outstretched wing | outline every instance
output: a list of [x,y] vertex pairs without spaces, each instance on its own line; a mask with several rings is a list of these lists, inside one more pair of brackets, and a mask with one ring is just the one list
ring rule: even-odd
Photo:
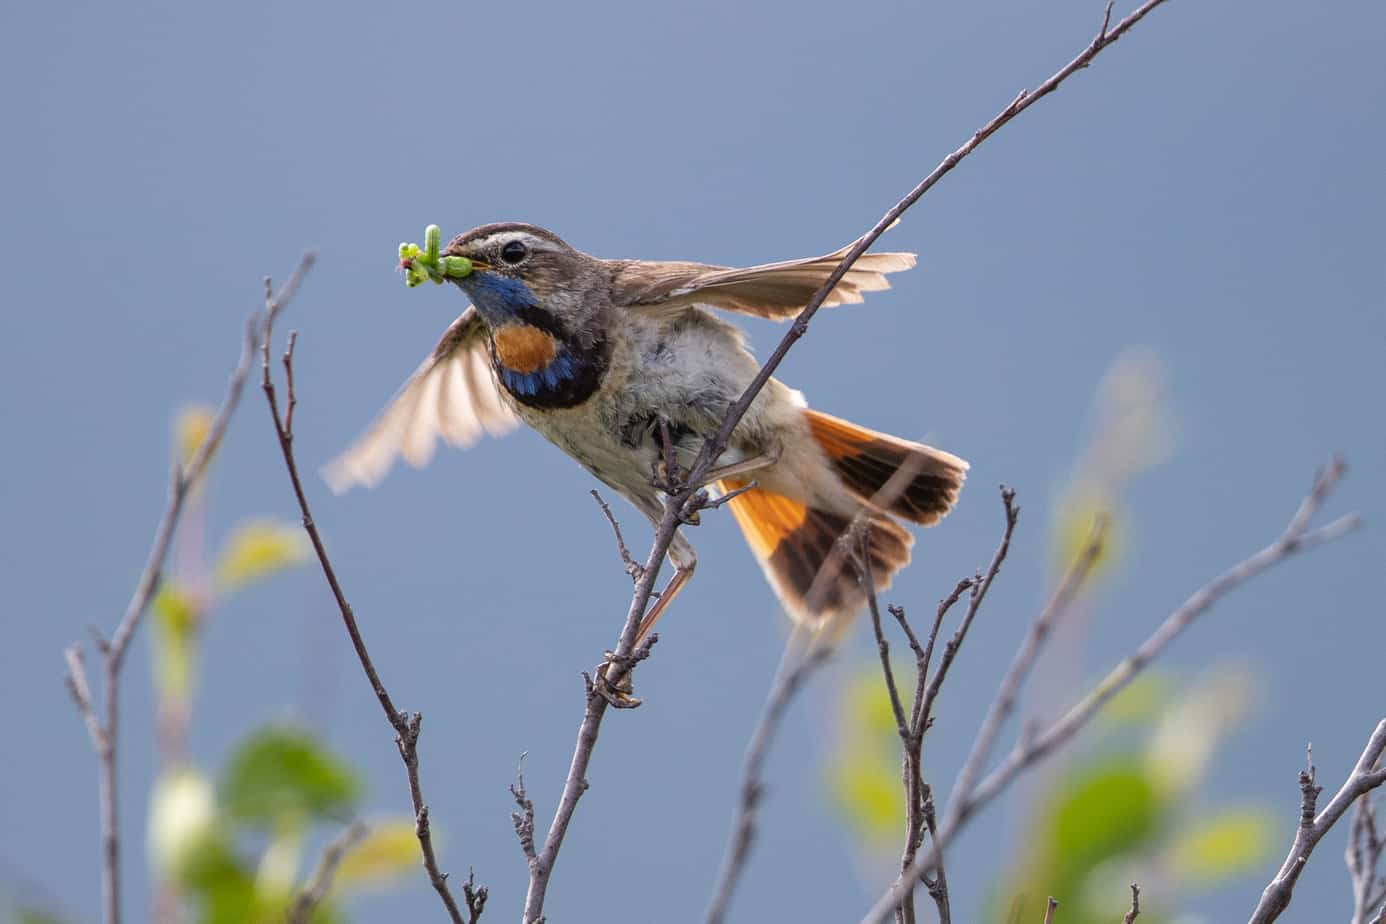
[[357,441],[323,469],[323,476],[337,494],[357,485],[373,487],[385,477],[398,454],[414,467],[424,467],[431,459],[439,436],[454,446],[465,447],[477,441],[484,431],[498,436],[514,428],[519,420],[503,399],[487,354],[487,328],[473,306],[469,306],[444,334],[429,358],[425,360]]
[[[644,261],[616,261],[613,294],[616,302],[645,312],[675,314],[693,305],[703,304],[774,320],[788,319],[796,315],[825,281],[853,245],[822,256],[741,268],[728,268],[696,263]],[[863,302],[863,293],[890,288],[885,274],[913,268],[917,260],[913,253],[868,253],[860,257],[824,301],[824,307]]]

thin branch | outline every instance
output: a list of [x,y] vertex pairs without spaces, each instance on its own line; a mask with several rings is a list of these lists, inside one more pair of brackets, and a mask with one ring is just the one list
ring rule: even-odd
[[[939,916],[939,924],[951,924],[951,911],[942,846],[939,846],[934,880],[927,883],[927,888],[936,905]],[[939,843],[937,826],[936,809],[931,792],[926,787],[923,815],[929,835],[933,843]]]
[[1054,914],[1059,904],[1057,900],[1050,896],[1047,901],[1046,911],[1043,920],[1043,924],[1052,924],[1054,918]]
[[[905,801],[906,827],[897,885],[902,885],[926,834],[936,835],[936,819],[931,787],[925,782],[922,767],[922,750],[924,738],[933,721],[933,707],[949,670],[990,587],[1005,560],[1018,519],[1019,509],[1014,505],[1015,492],[1003,485],[1000,490],[1004,516],[1002,537],[985,573],[960,581],[951,593],[940,602],[925,646],[921,647],[902,608],[891,609],[916,655],[916,679],[910,719],[905,722],[887,656],[887,649],[873,595],[869,602],[888,688],[897,711],[897,727],[902,746],[902,777]],[[968,607],[959,627],[947,643],[937,674],[930,675],[931,659],[945,616],[965,591],[970,591]],[[925,882],[943,918],[948,909],[946,881],[942,870],[941,845],[936,845],[940,857],[937,878]],[[912,889],[902,890],[900,900],[894,910],[898,924],[915,924],[916,916]]]
[[1140,913],[1140,889],[1139,884],[1133,882],[1130,886],[1131,892],[1131,902],[1128,910],[1123,919],[1123,924],[1134,924]]
[[693,468],[694,473],[704,473],[726,447],[734,429],[794,343],[806,333],[809,322],[827,297],[860,256],[920,198],[959,163],[993,134],[1040,99],[1054,91],[1072,74],[1087,67],[1104,48],[1114,43],[1164,0],[1148,0],[1109,31],[1106,18],[1100,32],[1084,50],[1032,92],[1023,90],[997,115],[942,161],[847,251],[837,268],[808,302],[745,392],[731,407],[716,436],[705,444]]
[[516,776],[516,782],[508,788],[520,811],[512,813],[511,818],[525,857],[531,864],[537,860],[534,842],[534,804],[528,797],[523,775],[524,754],[522,754]]
[[1301,803],[1301,818],[1290,851],[1280,869],[1265,889],[1249,920],[1249,924],[1267,924],[1276,920],[1290,903],[1297,880],[1317,844],[1354,802],[1386,782],[1386,769],[1378,766],[1386,747],[1386,717],[1379,722],[1348,778],[1323,810],[1316,813],[1316,801],[1321,788],[1316,784],[1313,764],[1300,773]]
[[339,865],[346,854],[369,833],[369,826],[358,820],[352,822],[341,834],[327,845],[312,875],[296,897],[287,915],[288,924],[306,924],[315,908],[324,900],[330,890]]
[[829,658],[832,649],[820,640],[814,640],[805,654],[795,662],[792,644],[787,647],[772,690],[750,740],[743,769],[738,805],[731,843],[725,855],[705,918],[707,924],[721,924],[725,919],[729,904],[741,872],[744,868],[756,833],[756,810],[765,790],[763,778],[764,768],[775,734],[788,707],[797,691],[811,674]]
[[[902,740],[907,740],[910,733],[909,721],[905,715],[891,664],[888,642],[884,634],[876,594],[872,591],[868,596],[868,605],[873,632],[877,643],[878,653],[889,699],[896,722],[898,733]],[[869,557],[863,556],[863,560],[869,564]],[[868,587],[873,585],[868,581]]]
[[1375,805],[1371,798],[1365,796],[1357,801],[1345,853],[1345,861],[1349,874],[1354,900],[1352,924],[1366,924],[1373,908],[1386,908],[1386,878],[1379,875],[1378,870],[1386,842],[1378,828]]
[[642,566],[633,559],[625,542],[620,527],[609,506],[598,491],[594,489],[589,492],[599,506],[603,514],[613,531],[619,555],[623,564],[623,568],[633,581],[637,581],[641,575],[643,570]]
[[[1039,734],[1022,739],[1000,765],[984,778],[958,807],[954,828],[1007,786],[1020,771],[1045,757],[1074,736],[1106,704],[1174,641],[1183,631],[1227,593],[1294,554],[1338,538],[1358,528],[1362,520],[1355,515],[1344,516],[1316,530],[1304,532],[1309,517],[1302,514],[1316,510],[1346,469],[1339,459],[1316,479],[1313,489],[1284,533],[1275,542],[1219,575],[1187,599],[1143,643],[1054,724]],[[945,837],[954,833],[945,823]]]
[[[763,770],[771,745],[791,701],[810,674],[828,659],[835,637],[830,626],[818,626],[806,652],[796,661],[797,632],[788,640],[776,676],[748,746],[740,787],[740,795],[732,830],[705,918],[708,924],[720,924],[725,918],[732,896],[745,869],[756,832],[756,813],[764,791]],[[870,557],[857,551],[870,543],[871,511],[887,509],[899,498],[918,473],[918,461],[899,467],[865,503],[834,543],[804,597],[810,611],[846,560],[853,565],[876,624],[880,624]],[[904,720],[897,696],[896,713],[898,722]]]
[[936,867],[938,849],[952,839],[971,817],[1010,785],[1019,774],[1069,742],[1103,706],[1167,648],[1193,622],[1228,593],[1298,553],[1340,538],[1361,526],[1360,516],[1347,515],[1314,530],[1307,529],[1311,520],[1345,473],[1346,466],[1339,458],[1316,476],[1312,487],[1283,532],[1274,542],[1221,574],[1196,591],[1166,619],[1133,653],[1115,668],[1060,719],[1038,734],[1022,736],[1007,757],[967,794],[951,799],[936,841],[912,863],[905,882],[898,882],[877,899],[861,920],[861,924],[876,924],[898,906],[904,892]]
[[1021,688],[1057,622],[1065,615],[1089,576],[1102,551],[1107,523],[1105,517],[1098,517],[1088,541],[1047,604],[1032,624],[1004,677],[978,731],[971,748],[956,778],[948,803],[950,811],[945,814],[945,827],[955,828],[957,821],[952,815],[963,806],[963,795],[972,791],[990,755],[1000,730],[1015,708]]
[[706,440],[680,488],[667,497],[645,569],[635,589],[618,645],[589,693],[565,785],[542,852],[532,872],[525,905],[524,924],[535,924],[541,917],[548,882],[575,806],[588,786],[586,773],[609,700],[598,691],[602,684],[619,681],[628,672],[638,626],[651,597],[654,580],[679,526],[696,510],[696,487],[726,448],[734,430],[794,344],[807,332],[809,323],[827,297],[857,261],[887,229],[945,175],[1000,128],[1055,89],[1074,72],[1087,66],[1103,48],[1117,40],[1164,0],[1149,0],[1109,31],[1107,22],[1086,49],[1032,92],[1022,91],[1008,106],[947,157],[847,250],[837,267],[811,297],[742,395],[729,407],[716,434]]
[[946,644],[937,670],[930,680],[923,699],[917,710],[918,722],[923,723],[921,730],[929,724],[933,706],[946,679],[950,668],[988,591],[1006,558],[1020,512],[1014,503],[1015,492],[1002,485],[1001,492],[1005,521],[1005,526],[1001,540],[984,575],[970,586],[968,607],[958,628]]
[[[273,381],[269,357],[274,321],[284,307],[283,294],[275,298],[267,278],[261,357],[262,373],[261,381],[293,492],[299,507],[303,523],[361,665],[381,707],[395,733],[395,743],[406,769],[411,800],[415,816],[415,830],[421,849],[423,865],[451,920],[457,924],[463,924],[462,913],[447,884],[447,875],[440,871],[432,841],[428,808],[421,791],[417,746],[423,715],[398,710],[380,678],[361,635],[353,610],[346,597],[310,510],[293,451],[292,410],[297,403],[292,370],[296,336],[291,333],[282,362],[286,371],[287,412],[281,415],[276,388]],[[480,908],[469,903],[468,910],[474,920],[480,913]],[[297,284],[297,278],[292,278],[283,291],[292,293]]]
[[[86,726],[98,763],[98,785],[102,857],[102,913],[105,924],[118,924],[121,916],[120,849],[116,784],[119,714],[119,677],[128,648],[161,582],[164,564],[188,496],[199,482],[221,442],[240,399],[253,362],[258,323],[255,315],[246,322],[240,358],[230,377],[224,397],[199,448],[185,466],[174,462],[170,475],[168,498],[144,567],[122,617],[108,642],[93,630],[94,641],[102,657],[103,717],[99,719],[76,644],[65,651],[68,687]],[[302,260],[298,272],[305,272],[312,262],[311,253]]]

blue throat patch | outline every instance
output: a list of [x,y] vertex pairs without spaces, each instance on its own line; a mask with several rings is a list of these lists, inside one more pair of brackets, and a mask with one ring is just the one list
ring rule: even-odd
[[539,308],[539,301],[527,284],[521,279],[502,275],[489,271],[477,271],[462,281],[461,286],[471,297],[482,317],[495,328],[513,320],[527,309]]
[[568,346],[560,346],[558,354],[543,368],[533,372],[525,373],[515,371],[498,362],[496,367],[503,384],[510,392],[518,397],[530,397],[558,391],[563,384],[572,381],[576,376],[578,364],[569,353]]
[[552,359],[543,367],[526,372],[516,371],[500,361],[493,336],[490,346],[492,363],[501,384],[518,403],[537,409],[554,409],[574,407],[587,401],[600,385],[610,358],[610,345],[603,336],[589,347],[580,347],[571,340],[556,320],[544,310],[534,292],[522,279],[480,270],[460,281],[460,285],[472,299],[478,311],[494,331],[516,323],[529,325],[552,336],[557,346]]

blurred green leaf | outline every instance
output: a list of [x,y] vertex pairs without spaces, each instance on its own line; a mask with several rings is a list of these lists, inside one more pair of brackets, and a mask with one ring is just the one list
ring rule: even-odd
[[1050,823],[1044,827],[1052,833],[1052,854],[1068,867],[1084,871],[1102,860],[1136,848],[1156,833],[1161,806],[1153,783],[1140,764],[1122,759],[1107,762],[1079,771],[1080,775],[1070,781],[1051,809]]
[[1170,849],[1170,864],[1176,876],[1193,885],[1210,886],[1248,871],[1258,865],[1269,856],[1275,841],[1275,824],[1273,816],[1267,811],[1249,807],[1224,809],[1180,834]]
[[226,808],[232,817],[244,823],[272,828],[303,823],[309,817],[341,818],[350,813],[360,792],[360,784],[352,768],[330,753],[303,730],[287,726],[272,726],[253,733],[237,750],[228,764],[223,783],[223,795]]
[[224,839],[218,839],[211,842],[194,857],[179,879],[184,888],[200,902],[202,913],[198,919],[205,924],[240,924],[254,920],[257,901],[253,879]]
[[1102,709],[1097,718],[1107,727],[1119,727],[1147,723],[1157,716],[1169,698],[1172,685],[1170,677],[1150,669],[1139,675],[1113,697]]
[[155,683],[162,697],[178,699],[185,698],[191,686],[195,654],[193,641],[203,613],[201,602],[192,590],[173,580],[165,580],[161,584],[151,605],[155,632]]
[[1071,490],[1062,497],[1053,520],[1050,545],[1055,573],[1061,575],[1066,574],[1086,551],[1093,537],[1095,528],[1100,520],[1105,520],[1103,536],[1086,583],[1089,587],[1107,573],[1123,552],[1125,535],[1124,520],[1115,509],[1114,499],[1097,491],[1085,489]]
[[180,880],[191,870],[203,863],[206,851],[215,850],[220,836],[214,790],[211,782],[196,769],[183,768],[160,776],[155,782],[151,796],[147,835],[148,849],[152,866],[169,879]]
[[205,441],[210,430],[214,415],[213,408],[201,405],[195,405],[181,409],[176,416],[174,424],[174,440],[177,457],[181,466],[186,467]]
[[903,802],[899,765],[868,750],[852,750],[839,757],[830,774],[829,784],[834,801],[842,815],[857,829],[858,835],[872,839],[892,836],[903,832]]
[[224,593],[233,592],[305,561],[310,553],[310,547],[301,529],[286,522],[268,519],[247,520],[236,527],[219,555],[216,572],[218,584]]
[[64,924],[64,920],[54,913],[37,909],[22,908],[15,911],[15,918],[16,924]]
[[339,888],[387,885],[408,874],[415,873],[420,867],[421,855],[413,818],[397,818],[372,823],[370,831],[344,854],[336,874],[335,883]]
[[[854,678],[845,701],[845,711],[842,717],[847,737],[860,741],[863,735],[873,741],[880,741],[887,737],[891,742],[898,743],[897,730],[894,714],[887,689],[878,663],[872,662]],[[896,671],[897,678],[912,677],[911,673]]]

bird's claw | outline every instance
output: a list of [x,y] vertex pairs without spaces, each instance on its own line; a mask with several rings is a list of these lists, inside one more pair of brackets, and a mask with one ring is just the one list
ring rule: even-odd
[[604,662],[596,668],[591,686],[591,691],[602,697],[613,708],[630,709],[639,707],[643,701],[633,696],[633,684],[630,671],[625,672],[614,684],[607,680],[607,673],[614,662],[615,654],[608,651]]

